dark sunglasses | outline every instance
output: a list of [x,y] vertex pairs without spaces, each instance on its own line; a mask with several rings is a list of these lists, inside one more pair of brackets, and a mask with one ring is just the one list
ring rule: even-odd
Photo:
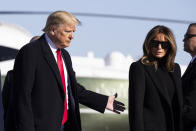
[[166,41],[168,42],[164,42],[156,40],[152,40],[150,44],[151,47],[157,48],[159,45],[160,44],[163,50],[164,49],[168,49],[170,46],[170,42]]
[[184,39],[189,39],[193,37],[196,37],[196,34],[185,34],[184,37]]

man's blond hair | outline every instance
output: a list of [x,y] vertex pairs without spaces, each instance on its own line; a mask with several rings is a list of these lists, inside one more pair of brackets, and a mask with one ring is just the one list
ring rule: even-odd
[[74,16],[70,13],[65,11],[57,11],[55,12],[54,12],[48,16],[46,24],[43,30],[44,32],[48,32],[49,31],[51,26],[57,26],[61,24],[74,25],[80,25],[80,21]]

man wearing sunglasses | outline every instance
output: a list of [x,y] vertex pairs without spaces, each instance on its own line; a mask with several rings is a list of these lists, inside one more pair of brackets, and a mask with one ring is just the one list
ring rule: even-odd
[[196,131],[196,58],[196,23],[191,23],[193,24],[190,24],[185,35],[184,36],[183,43],[184,41],[184,50],[192,56],[192,61],[191,59],[190,63],[182,77],[182,83],[184,102],[183,115],[183,119],[184,131]]

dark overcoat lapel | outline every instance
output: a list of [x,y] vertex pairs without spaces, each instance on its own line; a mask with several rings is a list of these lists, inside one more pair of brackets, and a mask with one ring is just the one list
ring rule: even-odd
[[192,69],[193,65],[195,65],[196,63],[196,58],[192,63],[192,65],[187,67],[186,71],[185,72],[183,75],[183,77],[187,75],[188,73],[189,75],[189,73]]
[[[57,80],[61,91],[63,93],[61,93],[64,99],[64,91],[62,83],[61,78],[57,64],[55,59],[49,46],[45,40],[46,39],[42,39],[41,43],[40,43],[42,47],[42,49],[43,55],[48,64],[53,72],[55,77],[56,77]],[[41,36],[44,37],[44,36],[45,35]]]
[[69,56],[67,51],[63,49],[62,52],[62,56],[64,60],[66,67],[67,71],[70,84],[69,88],[70,87],[71,88],[73,97],[76,98],[77,97],[76,92],[77,92],[75,86],[74,84],[73,86],[74,82],[76,84],[76,80],[74,79],[75,77],[75,73],[73,72],[71,60],[70,56]]
[[79,107],[77,103],[78,103],[77,93],[77,89],[74,87],[77,87],[76,83],[77,83],[76,79],[75,78],[75,72],[73,71],[71,59],[69,53],[64,49],[60,50],[62,51],[62,56],[64,60],[66,66],[68,77],[68,82],[69,86],[68,84],[69,100],[69,105],[71,109],[70,114],[71,118],[69,118],[73,124],[71,125],[74,125],[74,130],[79,131],[81,129],[80,118]]
[[[155,73],[155,68],[152,66],[145,66],[145,70],[147,71],[153,82],[155,86],[156,86],[160,93],[170,106],[171,106],[171,101],[169,100],[169,96],[167,91],[165,87],[164,88],[162,84],[160,84],[160,81]],[[183,99],[179,96],[181,96],[181,92],[180,89],[177,88],[181,86],[178,80],[177,79],[177,75],[175,71],[173,72],[168,73],[170,74],[174,83],[176,91],[177,91],[178,103],[180,107],[181,103],[178,102],[183,101],[180,99]]]
[[171,106],[171,101],[170,103],[168,92],[167,94],[166,88],[164,88],[162,84],[161,85],[160,81],[155,73],[155,69],[154,66],[150,65],[151,66],[145,66],[145,69],[147,73],[148,73],[151,78],[151,79],[153,82],[155,86],[158,90],[163,98],[165,99],[167,103]]
[[191,67],[189,64],[188,66],[184,73],[182,77],[184,77],[189,74],[191,74],[189,72],[191,71],[196,63],[196,58],[192,63]]

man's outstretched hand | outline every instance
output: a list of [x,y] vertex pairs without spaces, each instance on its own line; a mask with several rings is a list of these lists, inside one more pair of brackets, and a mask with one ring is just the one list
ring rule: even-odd
[[115,100],[116,97],[117,99],[117,93],[113,96],[109,96],[108,101],[106,108],[107,109],[112,111],[118,114],[120,114],[121,111],[122,113],[125,109],[125,105],[124,104],[120,102]]

